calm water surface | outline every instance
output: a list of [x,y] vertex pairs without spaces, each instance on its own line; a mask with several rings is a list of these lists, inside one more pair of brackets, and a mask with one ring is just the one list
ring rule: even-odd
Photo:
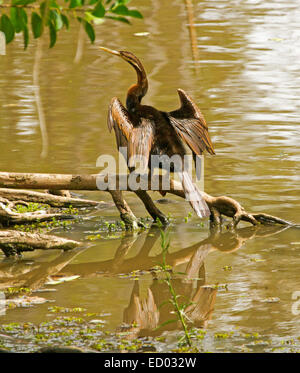
[[[169,111],[178,107],[177,88],[185,89],[196,101],[206,117],[217,155],[205,157],[205,191],[213,195],[228,195],[236,199],[253,212],[261,211],[300,223],[300,125],[300,3],[296,0],[288,1],[195,1],[195,23],[198,57],[193,60],[184,2],[177,0],[172,2],[151,0],[137,2],[145,17],[145,21],[134,21],[132,26],[108,24],[97,26],[97,40],[93,46],[86,39],[81,62],[74,64],[79,30],[75,26],[68,32],[61,32],[55,49],[47,50],[48,39],[44,41],[40,71],[40,90],[46,121],[47,140],[43,142],[36,107],[32,74],[36,45],[34,41],[24,53],[21,38],[7,47],[7,56],[0,59],[0,146],[1,150],[0,167],[1,171],[73,173],[97,173],[96,160],[100,154],[117,155],[114,136],[109,133],[106,126],[107,107],[111,97],[118,96],[124,101],[126,90],[135,80],[135,73],[124,61],[99,52],[100,44],[115,49],[128,49],[140,57],[149,75],[150,90],[144,102]],[[206,328],[208,335],[202,342],[205,351],[239,351],[248,348],[252,351],[268,351],[281,346],[283,341],[300,339],[300,316],[292,313],[292,293],[300,290],[300,235],[297,229],[255,229],[245,226],[234,232],[226,232],[218,236],[210,234],[207,223],[201,226],[195,217],[184,220],[190,210],[189,204],[170,196],[172,202],[159,207],[173,216],[173,222],[170,228],[171,247],[167,260],[178,272],[187,272],[186,276],[173,279],[177,292],[198,306],[188,311],[194,326]],[[56,293],[40,293],[56,305],[66,307],[84,306],[89,312],[102,312],[107,330],[119,330],[123,323],[131,324],[139,316],[141,329],[133,330],[136,336],[166,334],[170,346],[176,345],[176,331],[179,327],[171,324],[163,330],[152,332],[154,326],[144,314],[150,314],[161,323],[173,317],[167,305],[158,312],[156,308],[169,297],[167,290],[149,269],[162,261],[159,234],[156,228],[138,235],[121,237],[120,233],[102,233],[101,222],[118,220],[117,210],[112,207],[102,211],[92,211],[67,231],[57,230],[61,236],[84,240],[88,235],[100,233],[104,238],[87,243],[84,250],[70,254],[33,252],[24,254],[24,259],[14,264],[1,263],[3,273],[30,273],[30,267],[40,268],[40,276],[48,269],[62,264],[61,274],[80,275],[79,279],[56,286]],[[27,321],[37,323],[53,318],[48,311],[49,303],[29,308],[17,308],[0,317],[2,323]],[[232,337],[220,342],[214,338],[214,333],[260,333],[259,343]],[[136,215],[146,217],[146,212],[133,195],[125,196]],[[111,201],[105,193],[90,192],[81,195],[98,200]],[[299,342],[295,342],[295,350],[300,350]],[[135,36],[147,32],[148,36]]]

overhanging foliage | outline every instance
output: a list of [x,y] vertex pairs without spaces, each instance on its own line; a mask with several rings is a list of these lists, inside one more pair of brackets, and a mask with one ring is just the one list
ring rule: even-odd
[[5,35],[7,44],[13,41],[16,34],[22,33],[24,41],[24,50],[28,46],[30,35],[29,29],[31,29],[33,37],[37,39],[43,35],[43,33],[48,32],[50,40],[49,47],[52,48],[55,44],[57,40],[57,34],[62,28],[69,29],[70,19],[74,18],[83,25],[86,32],[91,42],[95,42],[95,31],[94,26],[98,24],[103,23],[106,19],[110,19],[130,24],[130,17],[142,19],[142,15],[137,9],[130,9],[127,5],[131,0],[64,0],[64,5],[59,4],[58,0],[46,0],[42,1],[34,0],[13,0],[9,3],[0,0],[0,8],[1,12],[0,23],[0,29]]

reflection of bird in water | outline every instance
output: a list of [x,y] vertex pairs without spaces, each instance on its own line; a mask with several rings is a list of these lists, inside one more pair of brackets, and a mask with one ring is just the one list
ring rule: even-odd
[[[229,232],[211,231],[209,237],[197,243],[190,246],[166,255],[166,261],[178,275],[172,277],[172,286],[178,298],[178,302],[187,304],[184,310],[188,326],[192,322],[193,327],[205,328],[212,317],[218,291],[218,287],[206,284],[205,260],[209,253],[217,250],[221,253],[231,253],[240,249],[246,241],[258,237],[268,237],[286,230],[286,227],[274,226],[257,226],[253,227],[246,227]],[[140,283],[137,279],[133,286],[128,306],[124,309],[123,318],[124,324],[117,330],[128,333],[127,338],[131,339],[143,336],[159,335],[164,331],[178,329],[179,323],[169,323],[168,320],[173,319],[174,305],[166,300],[170,298],[170,290],[165,281],[159,281],[152,268],[153,280],[145,295],[145,290],[140,291]],[[137,268],[149,269],[150,263],[161,263],[162,256],[150,257],[149,254],[160,234],[159,229],[153,228],[148,234],[139,254],[133,258],[127,259],[130,265],[124,263],[118,269],[121,274]],[[176,266],[187,263],[185,270],[180,269],[181,276]],[[106,262],[104,268],[110,268]],[[159,277],[163,278],[162,273],[158,273]]]
[[[137,74],[137,83],[131,86],[127,92],[126,109],[117,97],[113,98],[110,105],[108,120],[109,131],[114,127],[118,148],[126,146],[128,154],[128,169],[135,169],[137,159],[141,162],[143,171],[151,167],[151,156],[156,155],[163,159],[163,167],[173,172],[178,172],[187,199],[199,217],[205,217],[210,215],[209,210],[198,189],[193,183],[187,170],[183,169],[185,152],[183,141],[192,149],[194,160],[206,150],[211,154],[214,154],[213,146],[210,139],[206,122],[201,112],[189,96],[183,90],[177,89],[182,106],[177,110],[170,112],[162,112],[150,106],[142,105],[141,100],[146,94],[148,87],[147,77],[144,68],[138,58],[130,52],[124,51],[116,51],[101,47],[105,51],[120,57],[133,66]],[[169,159],[175,155],[179,156],[178,162]],[[152,163],[152,167],[158,166]]]

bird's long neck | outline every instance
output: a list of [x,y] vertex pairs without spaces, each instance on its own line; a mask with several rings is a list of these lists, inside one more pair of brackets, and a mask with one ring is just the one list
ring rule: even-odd
[[138,60],[138,64],[136,65],[129,63],[135,68],[137,75],[137,83],[131,86],[128,91],[127,93],[126,106],[129,112],[135,112],[141,104],[141,103],[142,98],[146,95],[148,88],[148,82],[147,78],[146,73],[141,63]]

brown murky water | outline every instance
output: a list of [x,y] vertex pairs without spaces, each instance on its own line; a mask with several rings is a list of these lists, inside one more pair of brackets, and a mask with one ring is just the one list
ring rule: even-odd
[[[32,74],[35,50],[35,42],[24,53],[21,39],[8,46],[7,56],[0,58],[0,104],[1,148],[0,169],[4,171],[72,173],[97,173],[96,160],[101,153],[117,155],[114,138],[106,128],[107,107],[111,97],[118,96],[124,101],[126,89],[136,79],[131,67],[119,59],[100,53],[97,47],[103,45],[116,49],[129,49],[142,58],[149,75],[150,90],[144,102],[168,111],[178,106],[176,88],[181,87],[190,93],[202,110],[207,120],[217,155],[205,159],[205,190],[212,195],[230,195],[252,211],[264,211],[291,221],[300,222],[300,147],[300,25],[300,9],[298,0],[284,1],[195,1],[195,28],[197,35],[198,59],[193,61],[184,2],[179,0],[173,2],[152,0],[138,2],[146,21],[134,21],[132,27],[107,23],[97,27],[97,42],[92,46],[86,40],[81,63],[74,64],[78,32],[75,27],[69,32],[61,32],[56,48],[48,51],[45,40],[41,64],[40,91],[46,119],[47,141],[42,141],[35,101]],[[194,326],[206,328],[208,335],[202,342],[204,350],[225,351],[269,351],[286,345],[286,341],[296,340],[294,348],[299,351],[300,315],[292,297],[294,292],[300,292],[300,235],[298,229],[242,228],[235,233],[226,232],[218,236],[210,235],[207,225],[201,226],[195,217],[184,220],[191,208],[183,201],[170,197],[174,202],[159,206],[164,212],[172,214],[174,219],[170,231],[171,246],[167,261],[176,271],[188,273],[174,280],[175,291],[194,302],[188,314]],[[119,219],[115,207],[93,212],[67,231],[57,230],[62,236],[78,239],[101,233],[103,238],[88,243],[85,250],[69,254],[37,252],[24,254],[24,258],[17,263],[1,263],[2,272],[16,275],[34,268],[39,279],[46,270],[62,265],[61,273],[81,276],[76,280],[56,285],[56,293],[40,293],[62,307],[84,307],[90,312],[103,313],[104,329],[117,330],[123,322],[130,324],[139,316],[142,329],[134,329],[135,335],[166,335],[170,347],[176,345],[175,331],[180,327],[171,324],[153,333],[154,326],[173,317],[168,306],[157,309],[169,296],[165,285],[156,280],[150,269],[162,260],[159,233],[156,229],[133,236],[121,237],[120,233],[102,233],[101,222]],[[49,303],[29,308],[15,308],[0,317],[2,323],[27,321],[37,323],[53,317],[48,311]],[[248,342],[233,336],[219,341],[213,335],[223,333],[259,333],[260,337]],[[138,216],[146,216],[144,209],[133,195],[127,194],[128,201]],[[109,201],[109,196],[101,192],[83,194],[95,199]],[[145,32],[150,33],[141,37],[134,34]],[[144,315],[151,314],[152,322]],[[48,154],[41,158],[41,151]]]

